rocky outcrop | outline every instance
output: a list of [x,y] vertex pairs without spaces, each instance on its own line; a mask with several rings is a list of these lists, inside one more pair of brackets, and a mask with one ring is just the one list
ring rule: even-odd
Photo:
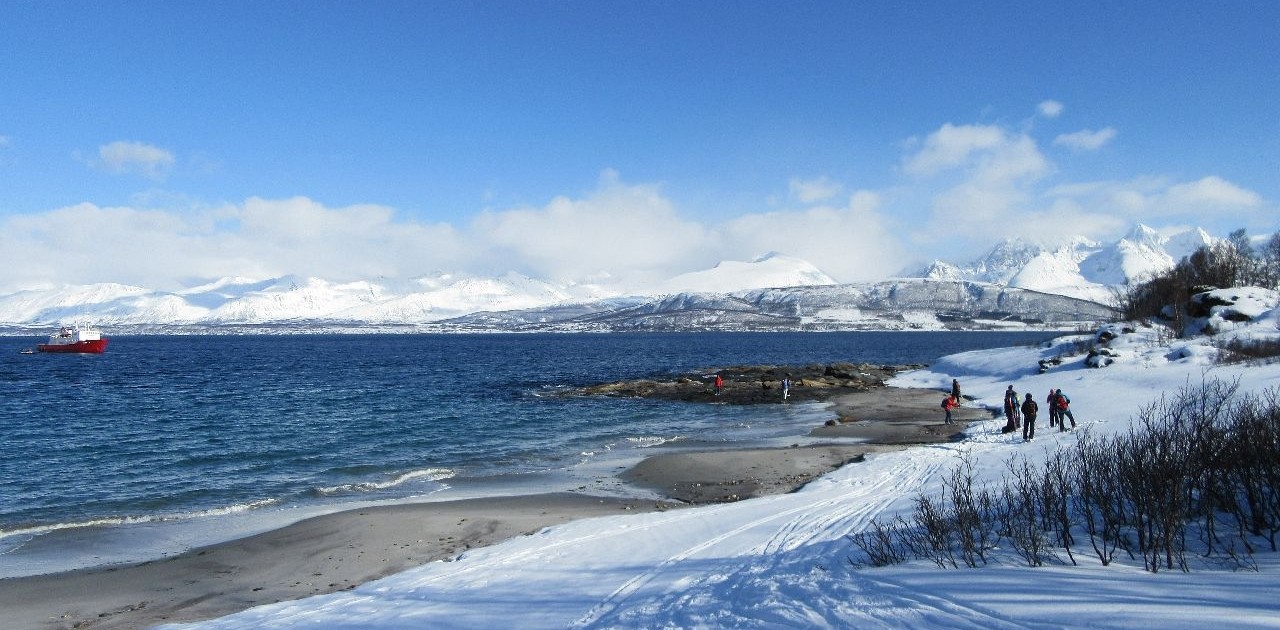
[[[898,372],[923,367],[919,365],[881,365],[837,362],[802,366],[735,366],[681,374],[600,384],[571,390],[567,395],[586,395],[647,398],[696,402],[720,402],[730,404],[750,404],[777,403],[782,401],[782,381],[789,378],[791,385],[787,397],[788,402],[822,401],[837,395],[883,386],[886,380]],[[724,386],[718,395],[715,391],[714,382],[717,375],[721,377]]]

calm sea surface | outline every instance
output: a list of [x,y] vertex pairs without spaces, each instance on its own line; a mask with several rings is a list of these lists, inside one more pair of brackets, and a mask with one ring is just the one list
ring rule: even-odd
[[556,396],[554,392],[583,384],[739,364],[803,364],[842,361],[894,364],[931,362],[940,356],[966,350],[1028,344],[1048,339],[1053,333],[852,332],[848,333],[457,335],[403,335],[114,337],[103,355],[20,355],[35,339],[0,337],[0,577],[134,559],[140,553],[164,554],[268,524],[267,514],[282,518],[357,502],[509,493],[522,487],[627,492],[598,481],[602,475],[663,445],[791,441],[827,417],[820,405],[742,407]]

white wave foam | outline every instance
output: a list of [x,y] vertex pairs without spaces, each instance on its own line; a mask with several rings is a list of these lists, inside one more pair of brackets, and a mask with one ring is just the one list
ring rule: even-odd
[[682,440],[683,436],[673,436],[669,437],[655,436],[639,436],[626,438],[626,441],[636,448],[650,448]]
[[107,517],[82,521],[59,523],[6,530],[0,528],[0,539],[22,536],[29,540],[33,537],[61,530],[95,527],[106,527],[178,521],[235,514],[269,506],[279,503],[280,499],[264,499],[246,503],[189,512],[179,512],[140,516]]
[[318,493],[325,496],[336,494],[358,492],[367,492],[388,489],[413,480],[424,479],[430,481],[437,481],[450,478],[456,475],[455,471],[445,468],[429,468],[406,472],[384,481],[361,482],[320,488],[316,489]]

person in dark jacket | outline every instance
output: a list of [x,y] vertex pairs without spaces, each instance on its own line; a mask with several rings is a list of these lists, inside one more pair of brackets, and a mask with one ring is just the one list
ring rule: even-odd
[[1049,411],[1049,422],[1051,428],[1057,425],[1059,420],[1059,408],[1057,402],[1057,390],[1051,389],[1046,399],[1046,404]]
[[960,386],[957,379],[953,379],[952,386],[952,396],[956,399],[957,403],[961,400],[961,393]]
[[1023,417],[1023,431],[1024,441],[1033,441],[1034,435],[1036,418],[1038,411],[1038,406],[1031,393],[1027,393],[1024,402],[1022,403],[1021,410]]
[[1006,425],[1001,429],[1002,433],[1007,433],[1012,432],[1019,428],[1021,424],[1020,413],[1020,403],[1017,392],[1013,389],[1013,385],[1009,385],[1005,393],[1004,402],[1004,411],[1007,420]]

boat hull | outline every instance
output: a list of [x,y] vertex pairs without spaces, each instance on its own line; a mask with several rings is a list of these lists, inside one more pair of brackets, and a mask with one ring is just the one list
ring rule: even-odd
[[71,343],[57,344],[38,344],[36,349],[40,352],[53,353],[83,353],[96,354],[103,353],[106,348],[108,340],[107,338],[92,340],[84,340]]

